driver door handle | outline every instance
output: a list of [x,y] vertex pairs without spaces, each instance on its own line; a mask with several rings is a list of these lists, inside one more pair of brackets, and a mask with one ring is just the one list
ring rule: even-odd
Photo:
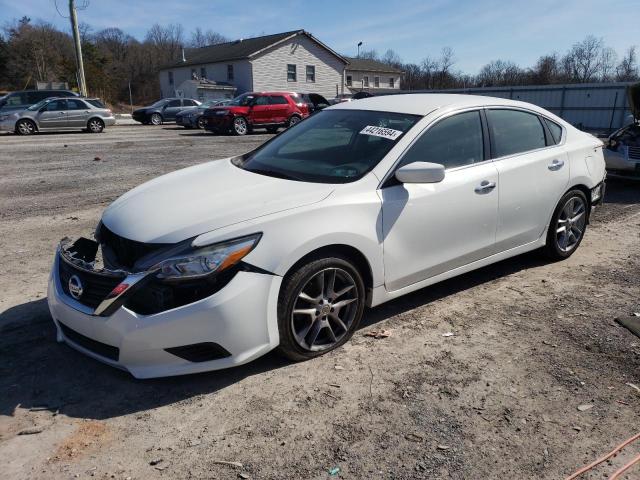
[[490,192],[496,187],[496,183],[494,182],[490,182],[486,180],[483,180],[480,185],[475,188],[474,191],[479,194],[485,194]]
[[548,169],[552,171],[556,171],[562,168],[564,164],[564,161],[562,160],[554,159],[551,164],[548,165]]

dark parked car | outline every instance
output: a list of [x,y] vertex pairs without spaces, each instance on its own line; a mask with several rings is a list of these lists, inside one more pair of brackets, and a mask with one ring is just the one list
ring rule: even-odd
[[23,110],[47,98],[56,97],[76,97],[79,95],[69,90],[25,90],[8,93],[7,95],[0,97],[0,113]]
[[238,96],[226,106],[209,108],[204,113],[206,124],[205,128],[215,133],[231,132],[237,135],[245,135],[255,128],[264,128],[271,133],[275,133],[279,128],[292,126],[309,116],[309,107],[298,94],[289,92],[252,92]]
[[307,105],[308,105],[310,114],[312,114],[325,108],[331,105],[326,98],[319,94],[315,93],[301,93],[298,94]]
[[226,105],[232,101],[231,99],[227,100],[221,100],[217,99],[215,100],[211,100],[204,102],[198,106],[185,108],[178,113],[175,120],[177,125],[181,125],[187,128],[196,128],[203,129],[205,122],[203,116],[205,109],[213,107]]
[[200,105],[199,101],[192,99],[168,98],[157,101],[149,106],[138,109],[133,112],[132,116],[134,120],[146,125],[147,124],[160,125],[165,122],[174,121],[178,113],[186,108]]

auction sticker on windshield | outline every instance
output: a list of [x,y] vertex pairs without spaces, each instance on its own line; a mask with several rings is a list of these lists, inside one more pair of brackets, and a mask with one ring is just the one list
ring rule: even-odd
[[375,136],[392,140],[396,140],[404,132],[397,130],[383,127],[367,125],[362,131],[358,133],[362,134]]

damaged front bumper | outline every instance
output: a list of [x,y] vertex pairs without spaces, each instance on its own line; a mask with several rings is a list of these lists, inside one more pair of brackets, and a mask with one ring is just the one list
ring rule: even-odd
[[80,239],[75,242],[66,241],[61,244],[56,254],[48,286],[48,303],[57,331],[57,339],[100,361],[130,371],[137,379],[193,373],[230,367],[248,362],[264,354],[278,345],[277,318],[277,299],[282,277],[251,271],[238,271],[218,292],[197,301],[149,315],[143,315],[129,308],[128,300],[147,287],[155,276],[155,271],[133,272],[96,267],[97,242],[86,239]]

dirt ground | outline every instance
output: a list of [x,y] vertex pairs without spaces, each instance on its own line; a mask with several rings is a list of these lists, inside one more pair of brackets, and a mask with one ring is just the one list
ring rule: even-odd
[[[609,181],[607,203],[597,210],[580,250],[566,262],[549,263],[530,253],[427,288],[366,312],[364,325],[344,348],[312,361],[292,365],[272,354],[240,368],[183,377],[141,381],[57,344],[45,301],[47,276],[58,239],[92,232],[103,208],[120,194],[149,178],[187,165],[241,153],[264,141],[269,136],[219,137],[173,127],[113,127],[103,134],[50,134],[26,139],[11,135],[0,135],[0,288],[0,477],[10,479],[114,478],[119,479],[374,479],[485,479],[559,479],[601,455],[639,430],[640,392],[627,384],[640,386],[640,340],[614,321],[640,311],[640,183]],[[584,478],[601,478],[640,450],[639,444]],[[381,327],[392,335],[378,340],[363,335]],[[624,478],[640,478],[640,466]]]

